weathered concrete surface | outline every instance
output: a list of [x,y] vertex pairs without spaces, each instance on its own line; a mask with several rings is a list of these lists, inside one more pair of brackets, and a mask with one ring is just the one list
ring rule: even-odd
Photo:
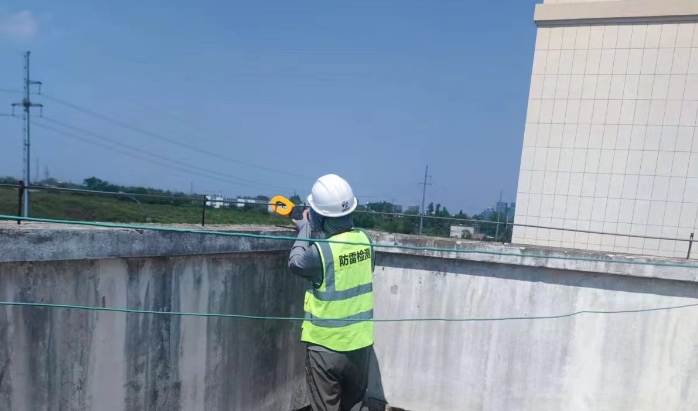
[[[698,410],[698,307],[677,310],[627,314],[587,314],[559,319],[467,322],[378,322],[370,393],[397,407],[412,410]],[[304,405],[303,354],[297,323],[267,322],[6,307],[0,309],[0,409],[79,410],[211,409],[282,410]],[[303,282],[292,277],[284,267],[290,241],[127,230],[41,228],[18,228],[0,229],[0,299],[102,305],[145,309],[292,316],[302,316]],[[490,253],[484,254],[380,248],[375,276],[376,318],[474,317],[478,318],[547,316],[583,310],[629,310],[698,303],[695,262],[566,250],[375,234],[375,242],[449,248]],[[675,264],[679,267],[619,264],[610,259]],[[248,228],[280,235],[293,235],[292,231]],[[549,259],[543,256],[597,260]]]
[[[183,255],[203,255],[244,252],[288,251],[296,234],[293,230],[276,227],[244,226],[212,226],[178,225],[174,227],[180,230],[191,230],[195,233],[121,229],[54,224],[24,223],[20,225],[8,221],[0,222],[0,262],[35,261],[55,261],[80,259],[145,257]],[[454,259],[566,270],[698,282],[698,261],[585,250],[576,250],[537,246],[490,243],[464,240],[443,239],[372,232],[373,241],[387,246],[377,248],[381,253],[420,255],[450,260]],[[284,240],[225,236],[225,232],[240,232],[252,235],[272,235],[285,238]],[[454,249],[459,251],[407,250],[389,245],[399,245],[403,246]],[[220,232],[224,235],[203,235],[195,232],[202,230],[209,232]],[[169,226],[155,226],[164,229]],[[661,264],[669,264],[678,266],[665,266]]]
[[[306,405],[304,359],[298,323],[275,321],[255,321],[225,318],[180,317],[24,307],[0,307],[0,410],[293,410]],[[241,253],[204,256],[105,259],[7,263],[0,264],[0,299],[7,301],[30,301],[168,311],[230,313],[272,316],[302,316],[303,282],[290,275],[286,268],[286,252]],[[64,233],[60,238],[76,246],[76,238]],[[89,250],[91,243],[81,243],[81,250]],[[145,234],[131,232],[132,239]],[[0,236],[4,245],[8,237]]]
[[[372,381],[371,392],[392,404],[412,410],[520,410],[543,411],[572,410],[698,410],[698,307],[677,310],[630,314],[583,315],[558,319],[495,321],[456,323],[432,322],[380,323],[376,325],[376,377]],[[698,303],[698,284],[694,283],[455,260],[446,260],[418,256],[382,254],[375,275],[376,315],[381,318],[489,318],[550,316],[585,310],[630,310]]]
[[[25,222],[20,225],[10,221],[0,221],[0,262],[35,261],[54,261],[101,258],[119,258],[188,255],[204,255],[226,253],[272,251],[288,250],[291,246],[290,241],[269,240],[257,238],[235,238],[223,235],[205,235],[183,232],[176,233],[159,231],[106,228],[94,226],[32,223]],[[253,234],[294,235],[290,229],[254,226],[213,226],[203,227],[194,225],[160,226],[153,225],[149,227],[162,228],[175,227],[179,230],[203,231],[224,233],[228,231],[243,232]]]

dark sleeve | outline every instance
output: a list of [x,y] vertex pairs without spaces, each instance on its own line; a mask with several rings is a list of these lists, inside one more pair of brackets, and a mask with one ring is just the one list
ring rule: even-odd
[[293,245],[289,259],[289,267],[292,274],[307,279],[317,286],[321,284],[323,280],[323,272],[322,261],[316,245],[311,243],[307,240],[311,235],[311,231],[309,222],[305,220],[297,223],[299,232],[298,238]]

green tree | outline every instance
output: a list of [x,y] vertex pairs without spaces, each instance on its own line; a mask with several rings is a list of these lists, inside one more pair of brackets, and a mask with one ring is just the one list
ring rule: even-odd
[[504,224],[507,220],[504,212],[493,212],[488,219],[483,219],[479,216],[475,219],[482,220],[482,222],[478,224],[480,233],[486,236],[485,240],[490,241],[507,242],[511,242],[512,230],[511,224]]
[[20,181],[16,179],[11,177],[3,177],[1,178],[0,179],[0,184],[4,184],[17,185],[19,182]]
[[377,202],[369,203],[366,205],[366,209],[377,212],[388,213],[393,212],[396,206],[392,203],[384,201],[380,201],[382,202]]

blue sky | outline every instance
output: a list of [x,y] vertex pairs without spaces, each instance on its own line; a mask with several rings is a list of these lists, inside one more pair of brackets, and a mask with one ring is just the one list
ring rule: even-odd
[[[405,205],[420,203],[424,168],[428,163],[433,185],[428,187],[427,200],[444,204],[452,211],[474,212],[494,203],[502,189],[505,200],[514,201],[516,189],[535,36],[532,19],[535,0],[347,1],[332,0],[204,1],[171,0],[167,2],[66,0],[62,1],[0,1],[0,91],[0,113],[10,111],[10,103],[21,100],[21,94],[7,91],[22,88],[23,51],[32,50],[32,79],[43,81],[43,96],[33,98],[44,105],[44,119],[36,118],[32,143],[32,173],[39,158],[42,176],[46,165],[53,177],[76,182],[93,175],[113,182],[189,191],[192,183],[196,192],[221,192],[225,195],[307,193],[317,176],[334,172],[348,179],[361,201],[392,200]],[[0,116],[0,175],[20,176],[22,170],[22,121]],[[126,124],[130,129],[59,103],[64,101]],[[91,132],[86,135],[67,125]]]

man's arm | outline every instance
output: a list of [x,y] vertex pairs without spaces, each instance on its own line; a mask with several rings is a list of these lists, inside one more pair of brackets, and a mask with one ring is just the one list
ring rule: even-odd
[[311,237],[311,228],[308,220],[305,218],[302,220],[294,221],[299,232],[298,239],[294,242],[289,259],[289,268],[293,274],[306,279],[310,281],[318,287],[323,281],[323,274],[322,261],[316,245],[310,243],[307,239]]

